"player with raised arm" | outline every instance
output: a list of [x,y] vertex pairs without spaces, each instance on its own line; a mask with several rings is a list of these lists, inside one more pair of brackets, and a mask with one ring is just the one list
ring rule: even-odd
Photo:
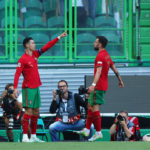
[[[25,108],[25,112],[23,118],[23,142],[42,142],[41,140],[36,137],[37,121],[39,114],[39,110],[41,103],[40,96],[40,92],[39,87],[41,84],[40,78],[38,70],[38,58],[50,48],[56,44],[59,40],[60,39],[68,35],[67,34],[66,32],[65,32],[61,34],[61,35],[54,39],[50,41],[44,46],[40,49],[39,50],[35,50],[35,44],[34,40],[30,37],[25,38],[23,42],[23,46],[25,47],[25,53],[21,57],[18,62],[16,71],[14,79],[14,92],[16,97],[19,92],[17,89],[19,78],[21,74],[23,75],[24,79],[22,85],[22,89],[23,107]],[[27,135],[28,131],[29,123],[30,118],[31,120],[31,138],[29,139]]]

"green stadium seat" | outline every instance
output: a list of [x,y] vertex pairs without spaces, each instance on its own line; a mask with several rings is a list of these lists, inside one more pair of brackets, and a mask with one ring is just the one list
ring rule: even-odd
[[32,16],[38,16],[42,17],[42,11],[38,9],[31,8],[27,8],[27,11],[24,13],[23,14],[24,18],[31,16],[32,13]]
[[77,42],[79,43],[83,43],[94,42],[96,39],[97,38],[93,35],[89,33],[80,33],[82,34],[78,34],[77,37]]
[[44,10],[47,14],[47,12],[52,12],[52,11],[56,12],[56,11],[58,0],[44,0],[43,4]]
[[[0,1],[0,10],[5,9],[5,1],[3,0],[4,1]],[[7,5],[8,9],[10,5],[10,2],[9,4],[10,0],[7,0]],[[13,5],[12,6],[14,10],[15,7],[15,2],[13,0]],[[19,9],[19,3],[17,3],[17,9]]]
[[56,17],[52,17],[48,19],[48,27],[53,28],[63,27],[62,28],[64,27],[64,17],[60,16]]
[[5,51],[4,48],[5,50],[4,46],[0,46],[0,57],[3,56],[5,56]]
[[42,3],[38,0],[27,0],[27,3],[26,1],[24,5],[28,8],[34,8],[42,10]]
[[24,49],[23,45],[17,45],[17,56],[19,56],[19,57],[23,55],[25,52],[25,47]]
[[108,43],[108,46],[107,44],[106,49],[110,55],[111,56],[124,56],[123,45],[114,45],[110,43]]
[[94,52],[94,48],[93,44],[96,39],[97,38],[93,35],[89,33],[80,33],[82,34],[78,34],[77,37],[77,44],[78,42],[77,47],[77,56],[95,56],[96,54],[95,50]]
[[[61,39],[57,44],[56,42],[56,45],[52,47],[50,51],[47,53],[51,56],[64,56],[65,54],[65,38]],[[62,32],[61,31],[57,33],[56,32],[55,30],[55,34],[51,35],[51,40],[52,40],[59,36]],[[46,53],[45,55],[47,55]]]
[[86,25],[87,23],[87,27],[94,27],[95,25],[94,20],[92,18],[88,17],[87,20]]
[[120,43],[120,41],[121,41],[119,36],[117,35],[116,31],[98,31],[96,32],[97,36],[105,36],[107,38],[109,42]]
[[[15,43],[15,40],[17,36],[17,42],[18,44],[22,44],[23,41],[25,37],[23,34],[18,33],[16,37],[16,34],[13,34],[13,43]],[[10,43],[10,35],[8,33],[8,43]],[[5,38],[4,41],[5,43]]]
[[26,28],[31,27],[46,27],[46,22],[44,22],[42,17],[38,16],[31,16],[26,18],[25,19],[25,27],[28,27]]
[[[21,18],[17,18],[17,26],[22,28],[23,26],[23,24]],[[5,26],[5,18],[3,18],[1,22],[1,27],[4,28]],[[10,23],[10,19],[8,15],[7,20],[7,24],[9,27]],[[15,17],[13,15],[13,26],[15,26]]]
[[36,43],[40,43],[45,44],[50,41],[49,38],[50,37],[46,34],[44,33],[40,33],[39,32],[31,34],[28,36],[31,37],[34,39]]
[[116,21],[113,17],[109,16],[108,17],[107,19],[106,16],[99,16],[95,18],[95,27],[117,27],[117,22]]
[[0,37],[0,44],[4,43],[2,41],[2,37]]

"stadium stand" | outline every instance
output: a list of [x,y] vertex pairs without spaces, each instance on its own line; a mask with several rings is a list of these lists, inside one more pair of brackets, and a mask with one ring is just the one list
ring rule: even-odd
[[26,18],[25,19],[25,27],[30,28],[35,27],[39,28],[42,27],[46,27],[46,22],[44,22],[42,17],[38,16],[30,16]]

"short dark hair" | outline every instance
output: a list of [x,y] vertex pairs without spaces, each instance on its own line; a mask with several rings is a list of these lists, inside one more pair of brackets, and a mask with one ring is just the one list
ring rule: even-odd
[[98,39],[99,43],[101,43],[103,48],[105,48],[107,45],[108,41],[106,37],[102,36],[97,36],[96,38]]
[[30,40],[34,40],[33,39],[32,37],[26,37],[23,41],[23,45],[26,49],[26,44],[29,43]]
[[14,84],[13,83],[9,83],[5,86],[5,90],[8,90],[10,86],[14,86]]
[[128,117],[128,112],[125,110],[121,110],[120,113],[125,113]]
[[66,83],[66,84],[68,88],[68,84],[67,81],[63,80],[61,80],[58,82],[58,86],[60,82],[62,82]]

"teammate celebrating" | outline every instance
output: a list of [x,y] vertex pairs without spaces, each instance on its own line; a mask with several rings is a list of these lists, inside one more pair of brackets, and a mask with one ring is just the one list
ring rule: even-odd
[[106,46],[108,41],[104,36],[98,36],[95,41],[94,46],[95,50],[98,51],[97,58],[96,56],[95,62],[94,75],[94,79],[92,84],[88,89],[89,94],[90,92],[90,96],[88,100],[88,112],[86,126],[83,130],[78,132],[79,133],[85,135],[83,136],[88,136],[90,132],[91,124],[93,123],[95,127],[96,131],[95,135],[94,135],[88,140],[91,141],[95,141],[95,140],[103,137],[102,133],[101,132],[101,118],[100,114],[99,107],[101,104],[104,104],[104,95],[108,87],[108,76],[109,68],[111,68],[116,75],[119,81],[119,87],[123,88],[124,86],[124,84],[114,64],[111,59],[110,55],[108,53],[105,49]]
[[[24,79],[22,85],[22,89],[23,107],[26,109],[23,118],[23,142],[42,142],[41,140],[36,137],[37,121],[39,114],[39,109],[41,104],[40,99],[40,94],[39,87],[41,84],[40,77],[39,75],[37,61],[40,56],[50,48],[56,44],[60,38],[67,36],[67,33],[65,32],[53,40],[49,42],[39,50],[35,50],[35,45],[34,40],[30,37],[25,38],[23,42],[23,46],[26,48],[25,52],[21,58],[19,59],[15,75],[14,80],[14,88],[15,88],[14,92],[16,97],[19,92],[17,89],[19,78],[22,72]],[[29,126],[29,121],[31,118],[31,138],[29,139],[27,135]]]

